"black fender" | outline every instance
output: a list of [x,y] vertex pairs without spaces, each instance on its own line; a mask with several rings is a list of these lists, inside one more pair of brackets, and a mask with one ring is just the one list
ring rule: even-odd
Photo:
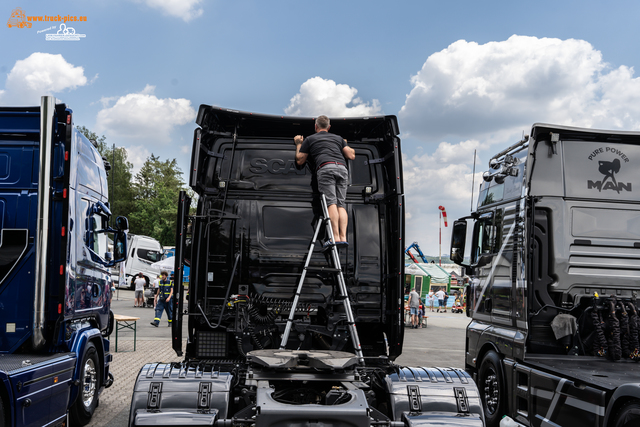
[[603,427],[607,427],[612,416],[614,416],[618,408],[630,398],[640,400],[640,384],[636,383],[631,383],[629,384],[625,384],[617,388],[614,392],[607,406],[604,423]]

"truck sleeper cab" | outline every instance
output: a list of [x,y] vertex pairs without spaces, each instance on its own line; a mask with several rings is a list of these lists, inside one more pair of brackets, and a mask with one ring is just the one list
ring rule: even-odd
[[[640,207],[638,166],[640,161],[640,133],[597,130],[534,123],[530,136],[494,156],[481,184],[476,212],[454,223],[451,246],[451,259],[467,268],[471,281],[467,294],[467,313],[472,319],[467,329],[466,369],[478,382],[488,425],[496,426],[505,413],[525,426],[609,426],[640,425],[640,373],[638,369],[638,308],[636,300],[640,275]],[[471,248],[465,252],[468,240]]]
[[[108,227],[110,212],[107,205],[106,169],[102,159],[89,141],[73,127],[71,110],[51,97],[43,97],[41,107],[0,107],[0,223],[2,240],[0,244],[0,377],[0,424],[22,426],[62,425],[67,422],[67,412],[73,425],[83,425],[89,422],[97,404],[100,392],[111,384],[109,342],[106,338],[113,328],[113,315],[110,310],[109,266],[126,258],[126,218],[117,219],[118,231]],[[114,245],[113,252],[107,247],[107,235],[111,235]]]
[[[162,424],[172,417],[202,425],[284,426],[293,425],[360,426],[376,425],[393,426],[423,425],[436,421],[461,425],[483,425],[477,390],[464,370],[402,367],[392,363],[402,352],[403,335],[404,203],[399,132],[395,116],[331,119],[331,131],[346,139],[355,152],[355,160],[348,161],[349,179],[346,204],[349,217],[348,246],[339,253],[365,363],[358,363],[349,333],[344,306],[326,257],[317,244],[310,261],[286,348],[279,348],[320,211],[319,195],[314,182],[314,165],[296,166],[294,136],[314,132],[313,118],[270,116],[201,105],[198,114],[192,153],[190,184],[199,197],[195,216],[189,217],[190,199],[182,192],[180,199],[175,259],[177,319],[172,325],[174,349],[182,355],[181,314],[188,314],[188,331],[184,362],[176,364],[149,364],[142,368],[132,398],[130,425]],[[190,264],[189,302],[183,307],[182,260]]]

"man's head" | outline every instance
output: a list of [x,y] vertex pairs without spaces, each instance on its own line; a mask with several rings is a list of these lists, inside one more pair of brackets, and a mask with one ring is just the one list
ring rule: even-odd
[[321,115],[316,118],[315,123],[315,128],[316,132],[324,131],[328,131],[330,127],[330,122],[329,118],[325,115]]
[[166,271],[162,271],[161,273],[161,277],[164,279],[166,279],[168,275],[168,272]]

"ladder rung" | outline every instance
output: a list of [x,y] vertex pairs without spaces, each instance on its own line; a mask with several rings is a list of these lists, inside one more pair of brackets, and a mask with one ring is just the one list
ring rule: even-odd
[[341,269],[330,267],[317,267],[309,266],[305,268],[308,271],[326,272],[330,272],[335,273],[341,272]]

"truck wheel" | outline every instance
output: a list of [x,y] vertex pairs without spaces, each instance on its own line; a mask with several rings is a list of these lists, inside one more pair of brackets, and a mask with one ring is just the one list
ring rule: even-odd
[[506,413],[505,409],[504,398],[506,394],[504,387],[504,380],[502,371],[500,358],[495,351],[489,351],[482,360],[478,374],[478,386],[485,416],[488,427],[498,427],[502,416]]
[[98,400],[98,390],[100,374],[100,369],[97,352],[94,344],[90,342],[86,347],[81,366],[79,395],[71,408],[70,415],[71,425],[83,426],[89,423],[97,406]]
[[614,421],[611,425],[614,427],[634,427],[640,425],[640,400],[632,400],[625,403],[617,412],[615,416]]
[[4,427],[7,425],[6,420],[5,408],[4,407],[4,402],[2,398],[0,398],[0,427]]

